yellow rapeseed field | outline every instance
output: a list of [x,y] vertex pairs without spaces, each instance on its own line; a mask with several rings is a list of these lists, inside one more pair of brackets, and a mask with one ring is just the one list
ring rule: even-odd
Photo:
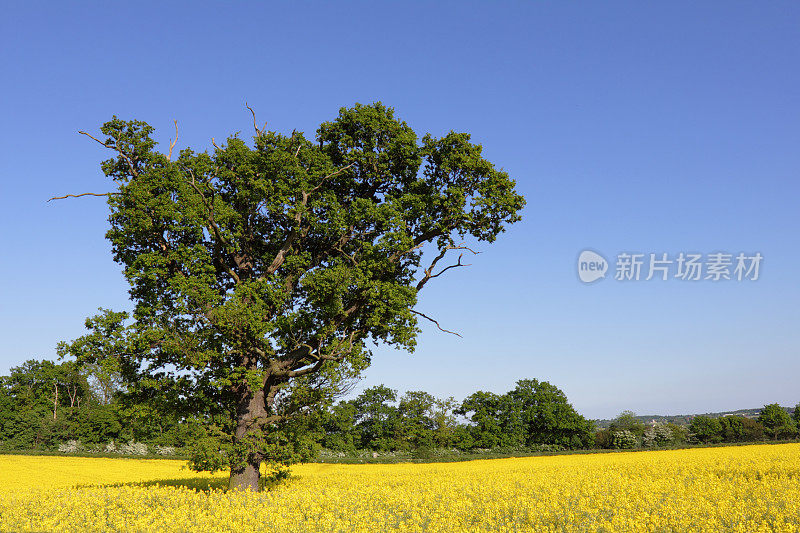
[[685,450],[539,457],[430,464],[360,465],[311,464],[294,467],[292,478],[271,491],[258,494],[223,491],[225,475],[199,475],[183,468],[180,461],[52,457],[0,456],[0,530],[5,531],[314,531],[569,531],[731,531],[747,533],[800,530],[800,443]]

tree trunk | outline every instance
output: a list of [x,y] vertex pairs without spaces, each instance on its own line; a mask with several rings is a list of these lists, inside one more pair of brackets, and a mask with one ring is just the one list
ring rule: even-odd
[[[245,441],[254,433],[258,431],[258,420],[266,415],[264,389],[252,391],[247,383],[241,383],[239,391],[239,399],[237,409],[237,425],[234,436],[234,443]],[[238,457],[232,459],[235,461],[245,459],[245,465],[232,465],[229,483],[229,489],[250,490],[255,492],[259,491],[260,466],[262,459],[258,452],[251,450],[245,458]]]
[[230,476],[229,487],[230,490],[250,490],[254,492],[259,491],[260,467],[261,459],[252,460],[251,458],[246,466],[242,467],[232,468]]
[[67,386],[67,390],[70,400],[70,408],[74,408],[77,395],[77,386],[76,384],[73,388],[68,385]]

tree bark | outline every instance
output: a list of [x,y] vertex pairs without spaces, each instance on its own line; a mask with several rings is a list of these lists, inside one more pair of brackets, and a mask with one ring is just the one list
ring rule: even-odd
[[[234,436],[235,444],[247,439],[258,427],[258,420],[266,416],[265,397],[263,389],[252,391],[247,383],[241,383],[239,391],[239,398],[237,410],[237,425]],[[255,492],[259,491],[260,466],[262,459],[258,452],[250,451],[245,458],[245,464],[232,464],[230,474],[229,489],[250,490]],[[242,458],[233,458],[236,463]]]
[[229,487],[230,490],[249,490],[255,492],[259,492],[260,468],[261,460],[248,458],[248,464],[242,467],[231,468]]

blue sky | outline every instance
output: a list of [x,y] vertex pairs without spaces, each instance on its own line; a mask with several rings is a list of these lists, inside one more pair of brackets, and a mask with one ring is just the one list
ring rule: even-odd
[[[8,3],[0,20],[0,124],[0,303],[0,373],[30,358],[54,358],[56,342],[82,335],[83,320],[99,307],[128,309],[127,286],[105,240],[107,209],[102,199],[88,198],[46,203],[52,195],[110,189],[98,166],[107,153],[76,130],[94,131],[112,115],[149,121],[166,148],[175,118],[181,127],[178,147],[209,148],[211,139],[252,128],[246,100],[272,130],[313,133],[319,123],[334,117],[339,107],[382,100],[419,132],[468,131],[484,148],[484,155],[513,176],[528,201],[523,220],[464,268],[428,286],[418,308],[464,336],[462,340],[425,325],[414,355],[379,347],[360,387],[383,383],[400,390],[419,389],[459,399],[476,390],[507,391],[521,378],[547,380],[563,389],[577,409],[591,418],[612,417],[622,410],[670,414],[756,407],[775,401],[791,406],[800,401],[800,305],[798,229],[800,225],[800,5],[788,2],[537,3],[505,2],[100,3]],[[576,256],[588,247],[613,260],[617,252],[759,252],[765,257],[756,282],[616,282],[613,277],[585,286],[576,277]]]

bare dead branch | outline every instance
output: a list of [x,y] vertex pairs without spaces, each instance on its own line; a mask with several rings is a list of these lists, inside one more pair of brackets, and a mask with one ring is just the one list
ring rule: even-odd
[[105,147],[110,148],[110,146],[105,142],[101,141],[95,137],[88,133],[83,131],[78,131],[78,133],[86,136],[92,139]]
[[177,120],[174,120],[175,132],[175,136],[174,140],[170,143],[169,152],[167,158],[168,161],[171,161],[172,153],[173,149],[177,142],[178,138],[178,129]]
[[432,271],[438,263],[446,254],[448,250],[446,247],[445,249],[441,250],[439,254],[434,258],[429,267],[424,270],[424,277],[420,281],[417,286],[418,291],[427,281],[431,276]]
[[212,144],[216,149],[221,151],[222,150],[215,142],[214,137],[212,137],[211,140],[212,140]]
[[120,156],[124,158],[128,165],[131,171],[131,173],[134,177],[138,177],[138,172],[135,167],[133,160],[118,147],[118,143],[113,146],[105,142],[101,141],[95,137],[83,131],[79,131],[78,133],[86,136],[92,139],[107,148],[110,148],[116,151]]
[[458,258],[457,263],[448,266],[444,268],[436,274],[432,274],[431,272],[433,265],[425,272],[425,276],[418,282],[416,289],[419,291],[429,280],[437,277],[441,275],[449,269],[461,267],[470,266],[472,265],[460,263],[464,254],[460,254]]
[[249,109],[252,115],[253,119],[254,130],[255,130],[257,136],[263,135],[265,131],[267,123],[266,121],[263,126],[260,130],[257,124],[256,117],[254,110],[249,106],[247,102],[245,102],[245,106]]
[[411,312],[424,318],[434,323],[439,330],[443,332],[455,335],[461,338],[464,338],[459,333],[447,330],[441,327],[438,321],[424,314],[413,309],[410,309]]
[[[341,343],[346,343],[336,350],[333,350],[328,353],[322,353],[321,341],[316,339],[315,344],[319,345],[315,348],[308,344],[303,344],[294,350],[288,357],[284,358],[284,369],[278,371],[274,375],[281,377],[293,378],[319,371],[322,367],[325,361],[340,362],[353,351],[354,345],[356,335],[362,334],[361,328],[357,328],[341,338],[337,337],[335,339]],[[313,361],[313,365],[308,361],[309,357]],[[291,354],[297,354],[294,358]]]
[[474,255],[478,255],[482,252],[476,251],[474,250],[462,244],[463,245],[452,246],[448,247],[448,249],[457,250],[466,250],[470,252]]
[[457,246],[447,246],[440,251],[439,255],[436,256],[427,269],[424,270],[424,276],[418,283],[416,287],[417,291],[421,290],[429,280],[441,275],[449,269],[467,266],[471,266],[471,265],[461,263],[463,253],[459,255],[457,263],[446,267],[434,275],[433,270],[441,259],[443,259],[447,252],[451,250],[466,250],[476,255],[480,253],[475,251],[470,248],[463,245],[459,245]]
[[64,199],[72,197],[74,198],[86,196],[108,196],[116,194],[121,194],[116,192],[100,193],[95,193],[87,192],[89,193],[72,194],[68,194],[63,196],[53,197],[47,200],[48,203],[52,200]]

